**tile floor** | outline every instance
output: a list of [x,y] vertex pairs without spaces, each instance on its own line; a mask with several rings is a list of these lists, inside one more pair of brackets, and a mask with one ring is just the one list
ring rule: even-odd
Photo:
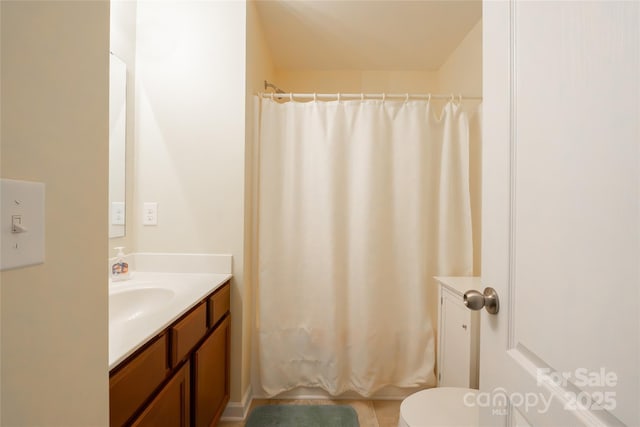
[[[398,400],[285,400],[273,399],[269,400],[263,399],[254,399],[250,409],[252,409],[257,406],[273,404],[294,404],[299,405],[310,404],[317,405],[321,404],[336,405],[351,405],[358,415],[360,427],[398,427],[399,408],[402,401]],[[218,427],[244,427],[244,421],[223,421],[218,424]]]

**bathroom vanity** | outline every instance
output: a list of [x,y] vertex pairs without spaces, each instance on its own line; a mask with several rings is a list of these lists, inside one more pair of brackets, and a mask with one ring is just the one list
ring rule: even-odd
[[[126,334],[126,322],[130,322],[129,328],[135,333],[135,329],[155,322],[156,327],[163,322],[160,329],[144,342],[136,344],[137,348],[126,350],[131,344],[124,346],[119,342],[110,343],[110,380],[110,426],[208,426],[216,424],[229,400],[230,346],[230,281],[227,275],[223,282],[210,284],[207,292],[188,304],[186,311],[175,308],[167,310],[124,310],[128,313],[121,322],[117,300],[112,314],[110,311],[110,322],[117,329],[119,320],[124,326],[119,333]],[[155,291],[161,289],[170,290],[169,286],[156,283],[151,287],[143,280],[140,287],[142,294],[141,307],[150,299],[157,299],[153,307],[162,306],[161,300],[166,293]],[[179,294],[188,287],[183,284],[173,289],[175,294]],[[128,289],[112,295],[135,292],[138,289]],[[135,323],[141,316],[145,322]]]
[[479,376],[479,329],[480,325],[479,312],[470,310],[464,305],[463,294],[468,290],[477,290],[481,289],[480,277],[435,277],[439,285],[438,336],[437,362],[438,378],[438,386],[447,387],[478,388]]

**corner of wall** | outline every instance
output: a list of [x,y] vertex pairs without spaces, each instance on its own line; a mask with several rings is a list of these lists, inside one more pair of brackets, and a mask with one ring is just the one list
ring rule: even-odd
[[[443,64],[438,71],[438,88],[440,93],[460,93],[467,96],[481,97],[483,93],[482,84],[483,48],[482,17],[472,28]],[[473,275],[481,275],[481,202],[482,158],[481,122],[480,117],[475,114],[470,119],[469,175],[471,199],[474,256]],[[475,107],[478,103],[474,101],[470,106]]]
[[258,200],[258,178],[257,174],[258,148],[256,131],[259,120],[259,109],[253,96],[264,91],[263,80],[274,81],[275,71],[270,49],[266,41],[259,15],[254,0],[249,0],[247,4],[246,27],[246,74],[245,97],[245,175],[244,224],[244,283],[242,297],[243,304],[242,341],[242,377],[240,383],[240,394],[242,402],[231,402],[236,405],[240,405],[239,409],[235,407],[231,417],[237,416],[237,411],[246,409],[242,405],[251,389],[252,378],[253,336],[253,325],[255,324],[254,295],[257,267],[257,258],[256,253],[258,228],[256,215]]
[[437,74],[438,88],[440,93],[461,93],[468,96],[482,96],[482,18],[481,18],[468,33],[439,69]]

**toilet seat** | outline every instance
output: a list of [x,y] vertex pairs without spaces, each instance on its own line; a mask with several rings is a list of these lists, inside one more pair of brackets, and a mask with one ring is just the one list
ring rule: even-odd
[[470,427],[479,425],[479,409],[477,405],[471,406],[464,402],[475,402],[478,391],[473,389],[452,387],[442,387],[423,390],[415,393],[403,400],[400,407],[400,414],[398,427],[420,427],[441,426]]

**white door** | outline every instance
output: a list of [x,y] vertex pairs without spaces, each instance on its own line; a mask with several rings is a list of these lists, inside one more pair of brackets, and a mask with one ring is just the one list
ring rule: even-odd
[[[482,425],[640,425],[639,329],[640,283],[640,171],[640,2],[484,1],[483,208],[482,283],[497,289],[502,307],[497,315],[481,313],[480,395],[468,404],[480,405]],[[506,395],[510,404],[502,404]]]

